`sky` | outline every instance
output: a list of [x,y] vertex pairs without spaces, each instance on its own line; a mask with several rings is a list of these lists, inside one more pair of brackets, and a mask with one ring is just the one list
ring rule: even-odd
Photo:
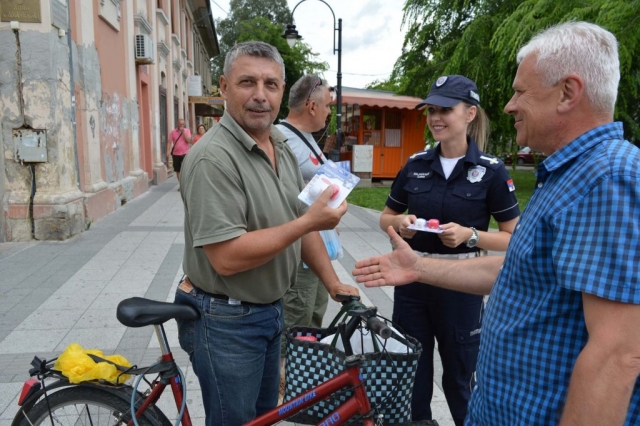
[[[398,0],[325,0],[334,12],[337,26],[338,19],[342,18],[342,86],[360,88],[376,80],[386,80],[392,72],[396,59],[400,56],[406,28],[402,26],[403,8],[404,1]],[[320,54],[319,58],[329,64],[329,70],[323,75],[330,85],[335,85],[337,81],[338,57],[333,52],[333,37],[335,32],[333,18],[330,8],[318,0],[306,0],[295,9],[294,19],[297,31],[314,52]],[[229,0],[211,0],[212,15],[216,19],[225,19],[229,10]],[[288,0],[289,8],[292,10],[300,0]]]

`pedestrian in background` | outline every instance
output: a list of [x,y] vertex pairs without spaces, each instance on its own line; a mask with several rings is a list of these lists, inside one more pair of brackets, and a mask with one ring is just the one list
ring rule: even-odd
[[203,124],[199,124],[197,128],[197,134],[194,136],[193,141],[194,146],[206,132],[207,129],[206,128]]
[[[332,101],[331,90],[326,81],[313,74],[302,76],[291,88],[289,96],[289,113],[286,119],[275,126],[287,137],[287,144],[295,154],[304,182],[308,183],[327,160],[311,134],[323,129],[327,118],[331,112],[330,105]],[[286,292],[283,298],[283,306],[285,318],[285,330],[291,326],[297,325],[320,328],[327,308],[328,298],[328,293],[318,277],[302,260],[298,266],[295,284]],[[281,359],[284,361],[286,345],[286,339],[282,338]],[[284,390],[284,376],[281,378],[281,395]]]
[[297,197],[304,185],[295,156],[286,144],[284,135],[272,124],[278,113],[284,90],[284,63],[276,48],[266,43],[253,41],[234,45],[227,54],[220,82],[220,90],[226,101],[226,112],[208,136],[196,144],[185,159],[181,184],[181,191],[185,212],[185,248],[183,268],[188,278],[177,287],[175,302],[194,306],[201,313],[198,321],[178,323],[180,345],[188,353],[201,387],[208,426],[239,426],[275,407],[277,403],[280,369],[280,342],[284,324],[281,298],[295,281],[296,270],[301,258],[320,277],[330,294],[359,294],[356,288],[341,283],[333,269],[318,230],[334,228],[347,210],[346,201],[335,210],[327,205],[333,191],[326,189],[314,204],[307,207]]
[[[380,219],[380,226],[385,231],[390,225],[422,256],[435,258],[458,259],[485,256],[488,250],[505,251],[520,213],[512,182],[503,163],[493,156],[483,152],[490,123],[480,105],[480,98],[476,84],[472,80],[460,75],[441,76],[434,82],[426,99],[416,107],[427,109],[427,123],[434,139],[439,142],[436,147],[414,154],[396,177]],[[462,426],[467,412],[467,405],[475,382],[474,377],[482,327],[483,297],[418,283],[395,288],[393,321],[422,344],[423,348],[414,383],[412,402],[412,417],[414,421],[432,420],[431,401],[433,393],[433,354],[436,340],[443,368],[442,386],[448,405],[456,426]],[[442,230],[439,234],[409,229],[419,219],[438,219]],[[492,215],[498,223],[499,232],[487,232]]]
[[185,156],[188,152],[192,142],[190,130],[185,127],[185,119],[180,118],[177,123],[177,127],[170,132],[167,144],[167,158],[171,157],[173,161],[173,168],[179,182],[182,162]]
[[514,94],[504,111],[514,117],[518,143],[549,155],[538,167],[535,191],[513,234],[505,257],[491,256],[461,261],[420,258],[391,229],[387,230],[398,247],[393,253],[357,262],[354,272],[366,286],[395,285],[418,281],[458,291],[490,295],[483,326],[477,372],[477,385],[471,397],[466,426],[486,425],[497,426],[527,425],[636,426],[640,424],[640,244],[640,150],[624,139],[622,124],[613,120],[621,71],[616,36],[599,26],[584,22],[568,22],[549,28],[535,37],[516,54],[519,65],[513,84]]

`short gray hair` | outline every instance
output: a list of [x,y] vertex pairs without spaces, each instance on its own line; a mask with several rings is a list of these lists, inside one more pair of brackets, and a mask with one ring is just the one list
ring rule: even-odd
[[569,74],[574,73],[578,75],[583,79],[585,86],[585,93],[594,109],[601,112],[613,113],[617,96],[620,77],[620,66],[617,41],[614,35],[600,26],[585,22],[568,22],[551,27],[535,36],[530,42],[520,49],[517,55],[517,61],[519,65],[531,52],[537,54],[536,70],[541,73],[545,85],[552,86],[556,84]]
[[273,61],[280,65],[282,69],[282,78],[285,79],[285,67],[283,59],[277,49],[273,45],[258,41],[250,41],[241,43],[235,44],[226,55],[223,70],[224,76],[229,76],[233,65],[236,59],[240,56],[248,56],[265,58]]
[[[313,90],[322,85],[327,86],[327,81],[322,79],[317,74],[307,74],[298,79],[290,89],[288,105],[290,110],[298,111],[304,107],[308,98],[311,95],[310,99],[317,100],[321,97],[322,90]],[[321,85],[317,83],[321,81]],[[310,92],[314,91],[314,93]]]

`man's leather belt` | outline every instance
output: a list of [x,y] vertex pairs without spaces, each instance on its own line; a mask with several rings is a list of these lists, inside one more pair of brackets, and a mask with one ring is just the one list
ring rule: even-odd
[[224,300],[228,302],[228,304],[232,305],[236,304],[238,305],[253,306],[263,306],[272,305],[279,301],[279,299],[273,302],[269,303],[258,303],[242,301],[235,299],[229,297],[229,296],[222,294],[216,294],[210,293],[205,291],[193,284],[187,276],[182,280],[190,285],[199,292],[206,294],[215,299]]

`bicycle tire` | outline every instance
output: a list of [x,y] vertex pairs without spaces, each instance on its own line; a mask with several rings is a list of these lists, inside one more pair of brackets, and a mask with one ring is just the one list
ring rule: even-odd
[[[30,419],[34,426],[47,426],[51,424],[49,413],[49,406],[56,425],[64,426],[68,425],[81,426],[86,424],[96,426],[113,426],[126,425],[131,418],[130,411],[130,404],[124,399],[112,393],[97,388],[77,387],[63,389],[48,395],[48,402],[43,398],[25,415]],[[138,421],[141,426],[172,426],[171,422],[162,414],[150,407]],[[24,417],[20,426],[30,426],[29,420]]]

